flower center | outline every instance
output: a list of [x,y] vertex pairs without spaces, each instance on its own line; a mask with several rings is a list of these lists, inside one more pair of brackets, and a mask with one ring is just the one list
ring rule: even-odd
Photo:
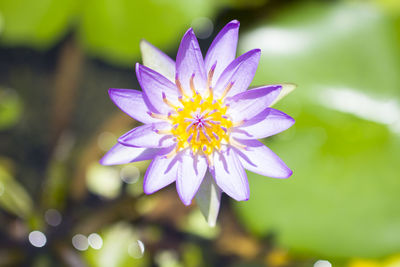
[[226,113],[228,107],[223,104],[221,100],[213,100],[212,94],[204,99],[200,94],[194,93],[192,97],[183,96],[179,99],[183,107],[177,108],[175,113],[170,115],[170,120],[172,121],[173,129],[171,130],[172,134],[176,137],[177,143],[176,149],[178,150],[190,147],[193,153],[203,153],[210,156],[214,149],[220,149],[221,144],[228,143],[229,140],[228,129],[233,125]]
[[165,157],[173,156],[182,149],[190,148],[194,155],[199,153],[206,156],[209,165],[212,165],[211,157],[214,149],[220,150],[221,145],[229,143],[239,148],[244,148],[246,147],[229,137],[230,133],[229,128],[239,125],[243,122],[233,123],[226,113],[229,106],[224,104],[225,97],[235,82],[230,82],[219,99],[214,99],[211,84],[216,64],[216,62],[211,68],[208,74],[207,89],[204,96],[200,95],[196,89],[194,83],[194,78],[195,74],[192,74],[190,81],[191,97],[185,93],[177,76],[175,82],[179,92],[179,98],[180,105],[177,106],[168,100],[166,94],[162,92],[163,101],[172,108],[173,112],[169,112],[168,116],[149,112],[149,116],[169,121],[172,126],[172,130],[154,130],[158,133],[163,134],[172,134],[176,140],[176,148]]

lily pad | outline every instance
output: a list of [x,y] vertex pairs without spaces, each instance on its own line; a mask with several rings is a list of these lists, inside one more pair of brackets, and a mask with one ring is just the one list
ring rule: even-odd
[[270,179],[249,172],[251,196],[250,201],[235,204],[236,211],[243,223],[255,234],[261,236],[273,233],[279,245],[295,253],[305,253],[330,259],[357,257],[379,257],[400,251],[400,195],[398,191],[400,184],[398,171],[395,167],[400,160],[400,136],[393,125],[400,119],[399,105],[400,69],[395,25],[372,5],[338,4],[305,4],[291,7],[282,16],[247,33],[242,40],[241,47],[244,51],[255,46],[262,48],[262,58],[254,83],[294,82],[300,86],[295,92],[281,101],[277,107],[295,118],[297,123],[290,130],[264,141],[294,170],[294,175],[287,180]]

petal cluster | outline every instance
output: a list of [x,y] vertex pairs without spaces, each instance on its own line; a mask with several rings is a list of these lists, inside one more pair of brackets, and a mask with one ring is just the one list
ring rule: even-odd
[[254,49],[236,58],[236,48],[238,39],[239,21],[232,21],[221,30],[212,43],[204,59],[194,32],[190,28],[184,35],[179,48],[175,62],[161,51],[147,43],[146,44],[157,58],[150,66],[136,65],[136,72],[142,91],[123,89],[109,89],[109,95],[113,102],[125,113],[144,124],[119,137],[117,144],[100,160],[103,165],[121,164],[152,159],[144,178],[144,192],[150,194],[176,181],[177,191],[183,203],[189,206],[205,177],[212,177],[220,190],[236,200],[240,201],[249,199],[249,187],[245,169],[266,176],[277,178],[287,178],[293,173],[278,156],[257,140],[279,133],[293,125],[294,119],[282,112],[270,107],[282,90],[282,85],[271,85],[248,89],[257,69],[260,56],[260,49]]

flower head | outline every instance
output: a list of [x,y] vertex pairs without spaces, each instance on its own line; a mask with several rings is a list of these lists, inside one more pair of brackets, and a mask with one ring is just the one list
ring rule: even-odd
[[103,165],[122,164],[137,161],[153,159],[144,177],[144,192],[150,194],[176,181],[177,190],[183,203],[189,205],[199,188],[204,178],[212,180],[220,190],[238,201],[249,200],[249,188],[245,169],[266,176],[278,178],[287,178],[293,173],[273,152],[257,140],[279,133],[293,125],[294,120],[282,112],[270,107],[282,90],[282,85],[269,85],[247,90],[255,74],[260,56],[260,49],[254,49],[236,58],[236,49],[238,37],[239,21],[232,21],[225,26],[213,41],[204,60],[197,40],[192,28],[186,32],[181,42],[175,62],[159,50],[146,43],[157,57],[150,67],[136,64],[136,73],[143,92],[125,89],[109,89],[110,97],[119,108],[145,125],[137,127],[120,137],[117,144],[100,160]]

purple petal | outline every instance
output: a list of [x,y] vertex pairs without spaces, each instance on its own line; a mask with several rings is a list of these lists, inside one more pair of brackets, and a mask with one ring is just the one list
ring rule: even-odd
[[226,99],[226,103],[230,105],[228,110],[229,114],[236,123],[243,120],[247,120],[252,118],[261,112],[273,102],[275,98],[279,95],[282,87],[279,85],[270,85],[249,90],[238,94],[232,97]]
[[236,152],[239,156],[240,161],[246,169],[252,172],[265,176],[276,178],[287,178],[291,176],[292,172],[286,165],[277,155],[264,145],[260,142],[256,140],[240,140],[240,144],[241,143],[247,146],[247,150],[236,150]]
[[182,85],[184,91],[189,95],[191,95],[190,79],[194,73],[194,83],[197,91],[202,92],[206,89],[206,72],[202,55],[197,39],[191,27],[185,34],[182,39],[177,55],[176,62],[176,73],[177,77]]
[[198,190],[201,183],[203,179],[207,169],[207,162],[203,156],[192,156],[186,151],[180,153],[180,159],[181,163],[178,169],[179,174],[176,183],[177,191],[182,201],[186,205],[190,205],[193,198]]
[[170,124],[165,122],[157,123],[148,124],[137,127],[123,135],[118,139],[118,142],[126,146],[143,147],[155,148],[168,147],[176,143],[175,142],[173,136],[164,134],[157,133],[157,131],[162,130],[167,130],[171,128]]
[[143,61],[143,65],[158,72],[162,75],[167,78],[174,83],[175,77],[175,63],[170,57],[154,46],[145,40],[141,40],[140,45],[141,52]]
[[232,148],[228,148],[228,150],[223,152],[214,154],[214,169],[213,174],[215,178],[217,185],[227,194],[231,197],[238,201],[243,201],[249,199],[249,187],[245,171],[237,156]]
[[174,147],[164,149],[160,150],[160,153],[156,156],[147,169],[144,178],[143,187],[145,194],[151,194],[170,184],[176,180],[177,176],[177,171],[180,164],[176,157],[172,157],[168,158],[164,156],[169,153]]
[[234,83],[232,87],[229,91],[226,96],[232,96],[244,91],[248,88],[256,72],[261,53],[260,49],[254,49],[240,56],[230,63],[227,68],[223,71],[216,84],[214,89],[214,93],[218,98],[222,95],[230,83]]
[[178,93],[176,85],[166,78],[157,72],[151,69],[137,63],[136,66],[136,74],[147,101],[151,102],[151,108],[160,113],[166,114],[172,109],[168,105],[164,103],[162,95],[163,91],[168,99],[175,104],[178,104]]
[[124,164],[132,162],[147,160],[151,159],[158,153],[159,149],[149,148],[141,148],[135,147],[125,146],[119,143],[115,144],[103,157],[100,161],[100,164],[105,165],[113,165]]
[[281,132],[289,128],[294,124],[295,120],[288,115],[278,110],[272,108],[268,108],[263,111],[251,119],[247,121],[239,127],[233,128],[232,135],[233,137],[241,139],[259,139],[271,136]]
[[237,20],[233,20],[226,25],[218,34],[213,41],[206,55],[205,60],[206,71],[209,71],[214,64],[217,63],[215,68],[213,81],[212,86],[214,86],[218,78],[226,67],[235,59],[236,55],[236,51],[238,39],[238,33],[240,24]]
[[112,100],[120,109],[133,118],[143,123],[150,123],[159,121],[149,116],[148,112],[148,108],[143,98],[142,92],[136,90],[126,89],[119,89],[109,88],[109,95]]

